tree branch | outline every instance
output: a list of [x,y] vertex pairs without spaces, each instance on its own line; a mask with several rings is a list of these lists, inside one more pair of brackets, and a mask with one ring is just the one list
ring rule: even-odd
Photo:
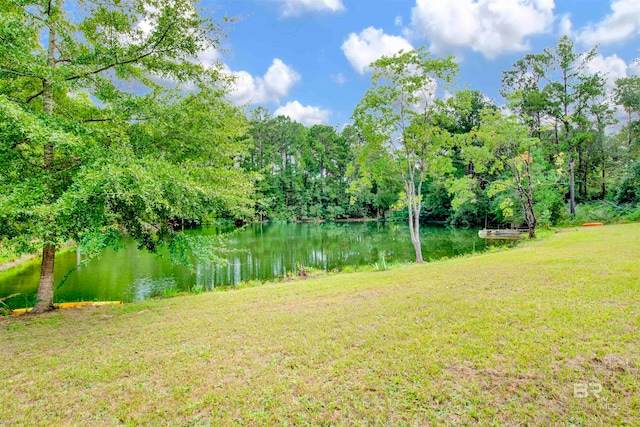
[[69,77],[64,80],[71,81],[76,80],[100,73],[104,71],[108,70],[119,65],[124,65],[137,62],[155,53],[159,53],[155,49],[163,42],[167,35],[169,31],[170,27],[168,27],[161,36],[154,44],[150,51],[146,53],[130,59],[122,61],[117,60],[112,63],[86,73],[73,76]]
[[[118,61],[116,55],[116,61],[95,70],[69,77],[64,80],[68,81],[73,81],[103,72],[119,65],[124,65],[137,62],[155,53],[160,53],[156,49],[165,39],[171,27],[169,26],[154,44],[150,51],[134,58],[123,61]],[[43,94],[44,91],[40,91],[27,99],[26,104]],[[63,60],[61,61],[67,62],[67,60]]]
[[25,73],[9,69],[4,68],[0,68],[0,72],[7,73],[23,77],[38,78],[36,79],[44,80],[42,77],[32,74]]
[[114,118],[105,118],[101,119],[90,119],[82,120],[83,123],[100,122],[105,122],[115,120]]
[[26,100],[27,105],[31,101],[36,98],[44,93],[44,90],[41,90],[41,91],[33,95]]

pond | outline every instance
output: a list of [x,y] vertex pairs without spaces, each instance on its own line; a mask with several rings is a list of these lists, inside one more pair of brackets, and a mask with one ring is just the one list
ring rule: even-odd
[[[72,249],[57,254],[55,267],[56,283],[56,302],[75,301],[99,301],[118,300],[129,302],[165,295],[178,291],[209,290],[214,287],[232,285],[242,281],[277,279],[296,273],[300,267],[330,271],[347,267],[413,261],[415,256],[406,224],[368,222],[364,223],[277,224],[256,224],[247,226],[230,236],[227,248],[238,250],[224,255],[229,262],[225,265],[200,261],[189,267],[172,263],[166,256],[162,257],[137,249],[133,242],[125,239],[120,250],[105,249],[98,257],[79,265],[76,251]],[[486,244],[473,229],[454,229],[436,226],[422,226],[421,231],[424,259],[431,260],[485,250]],[[11,308],[33,305],[37,289],[40,265],[37,259],[20,266],[0,273],[0,298],[17,293],[21,295],[6,301]],[[185,231],[192,234],[209,235],[230,231],[230,227],[206,226]]]

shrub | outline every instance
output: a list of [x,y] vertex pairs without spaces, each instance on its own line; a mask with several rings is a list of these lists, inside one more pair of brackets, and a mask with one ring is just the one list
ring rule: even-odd
[[629,172],[624,177],[616,189],[615,198],[615,202],[619,204],[636,204],[640,203],[640,162],[636,162],[629,168]]

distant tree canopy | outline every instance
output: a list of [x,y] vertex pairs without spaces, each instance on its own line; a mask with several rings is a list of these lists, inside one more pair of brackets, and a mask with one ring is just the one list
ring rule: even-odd
[[[359,147],[362,141],[355,128],[346,125],[340,133],[333,126],[315,125],[308,128],[285,117],[271,117],[267,110],[259,107],[250,114],[250,134],[254,144],[241,163],[246,170],[260,174],[262,178],[256,185],[256,215],[261,219],[297,221],[302,220],[335,219],[381,215],[391,206],[384,198],[385,182],[376,183],[358,193],[360,197],[354,199],[350,191],[354,181],[353,169]],[[392,204],[398,196],[392,196]]]

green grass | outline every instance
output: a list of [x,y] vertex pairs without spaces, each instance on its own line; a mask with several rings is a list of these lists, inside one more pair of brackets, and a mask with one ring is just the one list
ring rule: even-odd
[[[173,298],[115,307],[68,310],[36,317],[3,318],[0,322],[1,361],[0,366],[0,424],[13,425],[387,425],[392,426],[413,425],[638,425],[640,410],[640,223],[565,231],[515,249],[421,265],[402,266],[385,271],[342,274],[310,280]],[[574,396],[574,384],[598,383],[603,388],[598,398]]]

